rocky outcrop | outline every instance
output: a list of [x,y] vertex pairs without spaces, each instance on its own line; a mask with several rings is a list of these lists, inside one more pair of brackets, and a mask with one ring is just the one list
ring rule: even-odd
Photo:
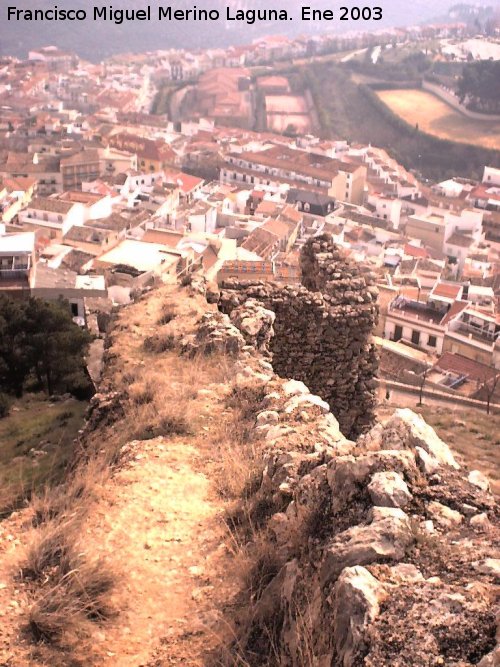
[[226,318],[221,313],[208,312],[202,317],[196,334],[184,337],[181,342],[181,348],[183,353],[193,356],[198,353],[207,354],[226,354],[230,356],[237,356],[245,345],[245,340],[240,331]]
[[[461,470],[450,449],[420,417],[409,410],[398,410],[384,424],[377,424],[356,439],[345,438],[338,420],[349,422],[344,411],[337,420],[334,404],[307,388],[300,360],[297,375],[291,368],[288,380],[275,374],[269,362],[248,345],[240,350],[236,366],[236,385],[257,386],[263,397],[261,408],[256,415],[253,432],[257,450],[263,451],[263,476],[250,501],[249,515],[259,514],[259,543],[278,560],[262,589],[247,601],[252,610],[239,620],[238,651],[252,656],[252,664],[331,667],[407,667],[495,665],[499,655],[496,600],[500,563],[497,546],[500,535],[498,507],[482,475]],[[275,329],[280,330],[280,310],[272,294],[255,285],[249,292],[265,291],[246,307],[237,290],[225,293],[226,304],[234,298],[232,324],[242,326],[242,336],[266,348],[270,324],[269,309],[276,314]],[[328,263],[309,254],[309,288],[328,283]],[[281,353],[271,342],[273,365]],[[357,369],[363,355],[353,361]],[[323,298],[316,294],[308,300]]]
[[[374,667],[446,665],[463,667],[477,664],[485,655],[492,665],[497,627],[494,604],[497,557],[494,539],[500,536],[497,505],[488,490],[472,483],[458,467],[447,445],[410,410],[400,410],[384,424],[379,424],[355,443],[344,438],[333,416],[309,400],[289,411],[290,400],[285,383],[275,378],[266,385],[265,410],[256,417],[256,437],[265,439],[266,456],[263,480],[254,502],[280,508],[270,516],[266,530],[271,547],[280,554],[282,567],[256,603],[256,619],[248,633],[265,632],[259,609],[272,607],[282,622],[279,631],[279,664],[299,666],[305,664],[346,667],[365,664]],[[306,636],[312,662],[303,663],[303,647],[297,646]],[[433,462],[431,466],[422,465],[422,452]],[[259,417],[272,411],[273,421]]]
[[369,428],[374,418],[375,392],[374,376],[377,369],[377,359],[370,335],[378,318],[377,291],[373,277],[365,267],[343,257],[341,250],[335,246],[329,234],[311,239],[301,253],[302,286],[284,286],[257,281],[228,281],[223,284],[218,307],[225,313],[230,314],[241,305],[259,303],[275,314],[274,335],[269,341],[274,371],[283,378],[293,378],[305,382],[312,392],[325,400],[340,423],[342,431],[350,436],[356,436]]

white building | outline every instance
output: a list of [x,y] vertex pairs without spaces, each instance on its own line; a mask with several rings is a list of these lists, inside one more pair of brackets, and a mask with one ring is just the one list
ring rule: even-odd
[[86,212],[83,204],[76,202],[62,201],[58,199],[44,198],[35,198],[29,204],[26,209],[19,213],[19,220],[22,224],[37,227],[47,228],[51,238],[66,234],[73,225],[83,225],[86,219]]
[[500,186],[500,169],[486,166],[484,169],[483,178],[483,183],[493,185]]

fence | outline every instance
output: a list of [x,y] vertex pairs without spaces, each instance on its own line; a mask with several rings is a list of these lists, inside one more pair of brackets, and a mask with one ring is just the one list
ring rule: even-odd
[[500,122],[500,115],[487,114],[471,111],[461,104],[455,95],[439,85],[424,80],[422,83],[422,88],[427,91],[433,93],[449,105],[464,115],[472,119],[489,122]]
[[[443,391],[436,391],[424,386],[422,396],[426,398],[449,403],[459,406],[465,406],[479,409],[486,412],[487,406],[487,402],[469,398],[460,395],[445,393],[446,389]],[[377,386],[382,390],[393,390],[408,394],[413,394],[418,398],[420,394],[420,387],[384,379],[375,378]],[[490,412],[494,414],[500,413],[500,404],[490,403]]]

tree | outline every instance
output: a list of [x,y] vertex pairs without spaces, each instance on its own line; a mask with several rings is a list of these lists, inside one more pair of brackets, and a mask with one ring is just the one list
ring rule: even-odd
[[30,362],[26,354],[26,332],[27,324],[26,303],[8,298],[0,294],[0,388],[21,397],[24,383],[30,371]]
[[467,101],[471,107],[489,113],[496,113],[500,112],[500,61],[487,60],[485,61],[471,62],[464,66],[462,74],[458,84],[458,96],[462,102]]
[[61,300],[55,303],[31,298],[28,310],[29,314],[27,340],[31,362],[31,366],[37,377],[43,384],[49,396],[57,390],[67,390],[71,388],[70,378],[74,377],[83,371],[84,361],[84,356],[91,338],[88,332],[75,325],[72,319],[71,312],[67,303]]
[[496,373],[493,377],[485,377],[478,390],[476,397],[482,400],[486,401],[486,410],[487,414],[491,414],[490,413],[491,402],[495,394],[500,377],[500,373]]
[[66,301],[48,302],[35,298],[18,302],[4,297],[0,302],[0,388],[20,396],[29,374],[33,373],[39,383],[49,395],[57,391],[71,391],[76,387],[83,392],[86,384],[90,387],[90,382],[85,373],[84,356],[91,338],[87,331],[81,329],[73,322],[69,305]]

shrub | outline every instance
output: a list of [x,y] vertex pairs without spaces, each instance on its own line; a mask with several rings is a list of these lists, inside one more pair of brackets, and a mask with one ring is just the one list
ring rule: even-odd
[[158,320],[158,325],[165,325],[172,321],[176,316],[176,311],[174,307],[169,304],[165,304],[162,310],[162,314]]
[[74,519],[49,524],[36,532],[34,540],[29,547],[20,571],[22,578],[30,585],[35,601],[29,612],[28,626],[34,640],[38,642],[58,643],[68,631],[79,633],[87,623],[101,621],[110,617],[113,613],[110,601],[110,594],[116,583],[116,575],[103,560],[89,561],[82,551],[78,540],[80,533],[80,523]]
[[175,337],[171,334],[163,335],[158,335],[148,336],[150,337],[145,338],[143,345],[145,352],[155,353],[159,354],[174,349],[176,341]]
[[106,565],[101,560],[90,564],[82,561],[71,563],[75,567],[65,575],[59,578],[55,584],[46,590],[30,609],[29,618],[29,628],[33,637],[36,642],[58,643],[65,633],[70,631],[77,632],[81,631],[87,622],[96,622],[106,620],[113,615],[114,611],[110,603],[110,594],[116,583],[116,579],[113,573],[106,569]]
[[234,386],[226,402],[227,407],[238,410],[240,413],[242,419],[247,421],[254,420],[261,407],[265,394],[264,388],[260,386],[254,387],[242,387]]
[[158,430],[161,436],[178,435],[187,435],[192,434],[192,429],[187,418],[181,415],[171,414],[165,414],[160,420]]

